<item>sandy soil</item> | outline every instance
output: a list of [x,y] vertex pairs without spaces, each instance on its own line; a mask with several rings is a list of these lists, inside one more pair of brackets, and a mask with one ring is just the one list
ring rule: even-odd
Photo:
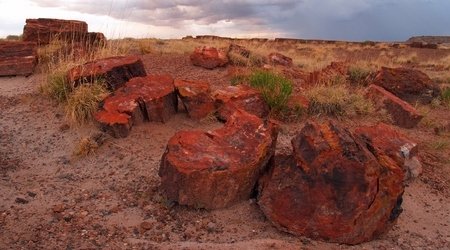
[[[450,178],[449,163],[443,164],[442,158],[450,158],[450,151],[434,151],[426,145],[437,138],[431,129],[423,126],[409,130],[398,129],[411,138],[419,142],[425,173],[407,184],[404,196],[404,212],[400,215],[397,225],[386,235],[374,241],[354,246],[320,242],[279,232],[263,215],[254,199],[246,201],[226,209],[211,211],[179,206],[167,200],[159,190],[159,178],[157,174],[160,160],[168,140],[177,130],[204,130],[215,129],[223,125],[215,121],[192,121],[182,110],[166,124],[156,123],[147,123],[134,127],[127,138],[117,139],[106,137],[106,141],[94,154],[87,157],[74,157],[75,145],[83,137],[99,131],[94,125],[68,128],[63,108],[38,92],[37,87],[42,76],[34,75],[27,78],[22,77],[0,78],[0,249],[336,249],[450,249],[450,197],[448,187]],[[174,78],[209,81],[214,89],[230,84],[227,68],[207,70],[192,66],[185,55],[163,56],[147,55],[142,58],[149,74],[160,73],[171,74]],[[279,151],[289,150],[291,137],[304,125],[303,121],[295,124],[283,124],[277,147]],[[442,109],[434,109],[428,117],[442,122],[450,120],[450,111]],[[373,123],[373,120],[344,121],[348,126]]]

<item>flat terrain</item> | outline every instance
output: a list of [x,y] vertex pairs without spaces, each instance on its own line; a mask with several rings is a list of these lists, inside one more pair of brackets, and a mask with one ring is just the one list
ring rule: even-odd
[[[211,211],[180,206],[166,200],[158,188],[159,184],[158,169],[168,139],[179,130],[208,130],[222,127],[221,123],[214,121],[196,121],[189,119],[183,109],[167,123],[146,123],[133,127],[129,137],[122,139],[107,137],[103,145],[93,154],[86,157],[78,157],[74,155],[76,145],[79,140],[99,131],[94,125],[69,127],[64,115],[64,108],[37,91],[42,75],[36,74],[26,78],[22,77],[0,78],[0,249],[283,249],[450,249],[450,193],[448,187],[450,180],[450,146],[434,148],[432,142],[449,139],[434,134],[433,125],[450,123],[450,111],[442,107],[425,107],[427,120],[414,129],[403,129],[393,126],[418,143],[424,167],[423,175],[407,183],[404,196],[403,212],[394,228],[381,238],[361,245],[351,246],[320,242],[279,232],[263,215],[254,199],[246,201],[226,209]],[[148,74],[170,74],[173,78],[208,81],[214,89],[229,85],[231,78],[226,68],[207,70],[191,65],[187,54],[148,54],[141,56]],[[300,130],[307,119],[326,121],[327,117],[306,117],[297,123],[283,123],[278,142],[278,151],[290,150],[290,141],[296,131]],[[362,124],[374,124],[380,121],[375,117],[361,117],[341,122],[350,127]],[[365,58],[378,57],[380,51],[366,53]],[[425,50],[417,50],[415,55],[420,59]],[[364,56],[362,54],[351,54],[348,58]],[[429,71],[434,76],[442,73]],[[338,52],[347,55],[344,50]]]

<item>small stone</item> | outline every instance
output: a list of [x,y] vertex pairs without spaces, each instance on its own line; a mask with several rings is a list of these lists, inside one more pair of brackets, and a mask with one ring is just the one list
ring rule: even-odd
[[140,226],[141,228],[146,230],[150,230],[152,227],[153,226],[151,222],[145,221],[141,223]]
[[213,231],[215,227],[216,226],[214,222],[210,222],[207,224],[208,228],[209,231]]
[[19,197],[18,196],[15,200],[16,203],[23,204],[27,204],[29,201]]
[[63,212],[65,210],[64,205],[65,204],[58,204],[54,206],[53,209],[54,212],[59,213]]

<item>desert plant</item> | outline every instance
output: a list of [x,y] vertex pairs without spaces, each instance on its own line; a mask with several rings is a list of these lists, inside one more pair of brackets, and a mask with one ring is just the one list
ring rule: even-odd
[[282,76],[270,71],[260,70],[255,70],[249,77],[249,85],[261,91],[264,99],[271,111],[275,115],[283,115],[283,112],[285,112],[288,106],[289,98],[293,90],[293,86],[292,82],[283,76]]
[[40,92],[59,102],[63,102],[67,100],[67,98],[72,91],[72,89],[68,83],[66,73],[66,71],[57,68],[54,72],[47,74],[46,81],[40,84],[39,89]]
[[366,79],[367,79],[368,75],[374,72],[374,70],[357,66],[351,66],[348,71],[349,75],[349,79],[351,83],[356,85],[359,86],[367,86],[368,83]]
[[450,108],[450,88],[446,88],[448,89],[443,90],[441,95],[442,97],[442,103],[448,108]]
[[101,133],[96,133],[92,135],[83,137],[77,144],[76,146],[75,155],[78,156],[87,156],[93,153],[103,144],[106,139],[106,138],[103,133],[99,132]]
[[65,109],[66,113],[66,117],[74,124],[83,124],[91,120],[93,116],[98,109],[99,102],[103,100],[109,93],[106,86],[106,83],[100,79],[96,79],[93,83],[80,85],[68,96],[67,100],[67,104]]
[[305,96],[309,99],[308,113],[312,115],[329,115],[337,117],[351,117],[357,115],[366,115],[371,113],[374,109],[372,103],[361,95],[348,89],[345,85],[341,84],[342,85],[320,85],[310,89],[305,92]]

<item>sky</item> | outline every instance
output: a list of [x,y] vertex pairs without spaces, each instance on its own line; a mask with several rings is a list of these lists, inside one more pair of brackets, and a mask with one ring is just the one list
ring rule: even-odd
[[9,35],[21,35],[27,18],[51,18],[86,21],[90,32],[103,32],[109,39],[130,37],[137,38],[146,38],[177,39],[185,36],[210,35],[239,38],[289,38],[358,41],[406,41],[409,37],[426,35],[441,36],[450,36],[450,0],[209,0],[87,0],[0,0],[0,38]]

